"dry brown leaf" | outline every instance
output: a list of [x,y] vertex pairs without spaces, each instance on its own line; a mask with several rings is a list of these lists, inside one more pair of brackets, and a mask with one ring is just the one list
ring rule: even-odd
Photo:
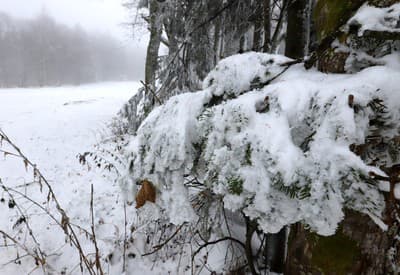
[[156,199],[156,190],[154,186],[150,181],[144,180],[142,181],[142,185],[136,196],[136,208],[141,208],[146,202],[147,201],[153,202],[154,203]]

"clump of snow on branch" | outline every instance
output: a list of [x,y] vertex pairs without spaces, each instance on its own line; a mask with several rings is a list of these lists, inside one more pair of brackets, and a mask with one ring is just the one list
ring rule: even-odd
[[215,69],[211,71],[204,81],[203,85],[203,89],[208,89],[216,96],[224,96],[226,97],[237,96],[244,92],[249,90],[253,84],[261,83],[265,83],[274,78],[284,70],[282,66],[293,60],[280,55],[274,55],[270,54],[266,55],[254,54],[243,54],[227,58],[219,62]]
[[[384,207],[384,200],[376,184],[369,180],[368,173],[372,171],[382,174],[378,169],[368,166],[348,148],[352,143],[362,144],[369,133],[369,123],[374,114],[368,103],[378,97],[395,105],[390,99],[399,95],[394,89],[400,73],[387,67],[373,67],[353,75],[328,75],[312,71],[305,71],[301,64],[293,66],[271,84],[251,91],[252,82],[264,83],[280,74],[289,60],[280,56],[258,53],[248,53],[224,59],[206,78],[203,91],[178,95],[150,113],[129,143],[130,161],[129,176],[135,181],[147,179],[153,182],[162,195],[158,197],[157,203],[175,224],[196,220],[196,215],[189,201],[189,190],[184,186],[185,177],[194,176],[215,194],[222,197],[225,208],[234,211],[241,211],[252,219],[257,220],[259,227],[265,232],[276,233],[285,225],[301,221],[321,235],[332,235],[344,216],[343,209],[348,208],[370,215],[378,224]],[[349,106],[349,95],[354,95],[354,103],[358,109]],[[393,123],[398,127],[398,121],[394,119]],[[219,101],[214,98],[226,98]]]
[[380,8],[369,5],[366,2],[348,22],[348,25],[356,25],[360,26],[358,33],[361,37],[365,31],[367,30],[374,31],[400,32],[399,17],[400,19],[400,3],[394,4],[392,6],[385,8]]

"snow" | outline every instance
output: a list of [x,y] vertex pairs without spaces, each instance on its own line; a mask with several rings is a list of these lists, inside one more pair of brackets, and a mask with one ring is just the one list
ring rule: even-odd
[[369,5],[365,3],[348,22],[348,25],[359,25],[360,27],[358,35],[363,36],[364,31],[368,30],[375,31],[400,32],[399,20],[400,16],[400,3],[393,4],[392,6],[385,8],[380,8]]
[[[382,98],[389,108],[391,121],[395,125],[392,135],[396,134],[400,107],[399,94],[396,88],[400,73],[394,67],[395,60],[391,60],[391,65],[371,67],[353,75],[328,75],[312,70],[306,71],[301,64],[292,66],[282,75],[288,60],[280,56],[258,53],[248,53],[225,58],[205,79],[203,91],[175,96],[152,112],[143,123],[127,150],[131,161],[130,170],[126,173],[136,181],[151,179],[165,198],[174,197],[173,200],[159,199],[156,204],[166,212],[172,222],[192,221],[193,217],[188,218],[188,191],[182,190],[177,198],[176,185],[183,185],[187,174],[197,178],[214,193],[223,197],[224,205],[227,210],[235,211],[242,210],[249,218],[257,220],[259,228],[266,232],[277,233],[284,225],[302,222],[321,235],[333,235],[344,216],[343,208],[349,208],[371,216],[382,229],[386,228],[380,219],[384,206],[383,195],[377,186],[365,180],[370,171],[383,174],[379,169],[367,165],[349,149],[351,144],[363,144],[370,131],[369,124],[374,115],[368,104],[375,98]],[[272,79],[273,83],[262,88],[251,87],[254,82],[263,83]],[[349,95],[354,96],[358,111],[349,106]]]
[[[31,159],[49,180],[60,203],[74,223],[90,231],[90,187],[94,185],[94,223],[103,266],[107,274],[123,274],[123,246],[126,230],[131,238],[127,253],[134,256],[126,258],[125,274],[155,274],[182,273],[191,259],[189,248],[177,263],[178,247],[169,247],[176,257],[154,255],[163,260],[139,256],[152,249],[146,239],[159,231],[159,226],[198,224],[199,210],[193,208],[193,195],[208,195],[188,188],[184,183],[189,178],[196,178],[206,190],[224,203],[211,202],[207,214],[211,230],[205,229],[208,240],[215,240],[225,233],[227,225],[218,220],[218,205],[225,208],[233,223],[232,231],[243,231],[243,226],[236,221],[237,213],[243,213],[249,218],[257,221],[259,229],[265,232],[276,233],[285,225],[301,222],[320,235],[333,235],[347,208],[366,214],[383,229],[388,228],[380,218],[385,204],[382,191],[387,191],[387,183],[372,184],[366,179],[371,171],[384,176],[378,168],[370,166],[350,150],[350,144],[362,144],[371,132],[370,121],[376,116],[368,103],[377,98],[382,99],[390,111],[387,117],[394,127],[384,130],[387,136],[398,135],[400,112],[400,94],[396,87],[400,76],[398,54],[385,57],[385,65],[372,67],[350,75],[325,74],[312,70],[305,70],[302,64],[288,66],[291,60],[281,56],[258,53],[248,53],[225,58],[205,79],[202,91],[177,95],[152,111],[142,123],[135,136],[130,136],[123,150],[121,176],[80,165],[77,159],[77,154],[92,150],[94,145],[109,137],[108,123],[138,88],[138,83],[112,83],[73,87],[0,90],[0,126]],[[25,202],[23,206],[41,249],[47,253],[48,271],[74,273],[79,271],[77,252],[74,248],[66,244],[63,231],[38,209]],[[47,202],[47,192],[41,193],[38,184],[31,184],[32,178],[20,160],[9,155],[0,162],[0,178],[5,185],[17,189],[57,213]],[[15,224],[20,215],[15,208],[7,207],[8,195],[3,191],[4,203],[0,203],[0,229],[15,233],[31,250],[36,246],[23,226]],[[13,259],[24,251],[10,247],[0,247],[1,259],[0,270],[6,274],[42,273],[29,257],[24,257],[21,264],[14,264]],[[151,181],[157,189],[156,203],[147,203],[140,209],[135,209],[134,196],[137,191],[136,183],[145,179]],[[203,253],[209,253],[209,266],[223,273],[226,244],[221,243]],[[79,238],[86,253],[94,253],[93,243],[79,230]],[[349,106],[349,95],[354,97],[354,107]],[[156,220],[162,220],[152,229],[149,225]]]
[[[73,87],[30,89],[0,89],[0,126],[8,135],[37,166],[50,182],[61,205],[66,211],[72,222],[91,232],[90,209],[90,190],[93,183],[94,195],[94,222],[103,270],[108,274],[182,274],[187,265],[190,255],[180,265],[177,259],[165,259],[154,264],[154,258],[140,256],[152,249],[146,241],[153,221],[162,218],[164,214],[156,204],[147,203],[140,209],[136,210],[133,203],[136,189],[132,177],[118,178],[115,174],[96,168],[92,162],[90,171],[86,165],[79,164],[77,155],[89,151],[95,151],[94,145],[107,138],[110,133],[108,125],[124,104],[135,94],[141,84],[129,82],[125,83],[105,83]],[[18,198],[26,215],[41,249],[47,254],[46,272],[36,266],[31,257],[21,257],[21,264],[15,264],[16,257],[25,255],[24,250],[11,247],[0,247],[0,274],[59,274],[63,271],[67,274],[80,274],[78,253],[75,248],[65,241],[65,234],[51,219],[36,207],[22,198]],[[5,159],[1,154],[0,165],[0,176],[2,183],[8,187],[15,188],[41,204],[53,214],[57,219],[61,219],[54,205],[47,203],[46,187],[41,194],[39,184],[29,184],[32,180],[32,170],[26,171],[23,162],[8,155]],[[37,247],[28,234],[23,224],[14,226],[20,216],[15,208],[9,209],[7,205],[9,200],[8,195],[0,191],[0,198],[4,198],[6,202],[0,203],[0,229],[19,237],[31,252]],[[175,201],[171,208],[176,213],[174,222],[178,224],[195,215],[185,196],[180,196],[187,191],[180,185],[173,185],[170,192],[157,197],[166,202]],[[224,243],[208,251],[216,265],[222,271],[226,248]],[[95,252],[93,244],[83,231],[76,229],[78,237],[85,253],[91,255]],[[203,103],[188,102],[193,109],[184,109],[172,115],[190,118]],[[125,229],[127,240],[126,260],[124,272],[123,250],[125,239]],[[173,173],[166,173],[166,179],[174,177]],[[125,227],[124,204],[126,208],[127,219]],[[4,143],[2,149],[10,149]],[[179,127],[185,127],[183,120]],[[192,139],[197,133],[190,133]]]
[[224,94],[225,97],[230,96],[236,96],[250,89],[253,84],[265,83],[275,77],[282,72],[284,68],[282,65],[293,60],[289,58],[279,55],[257,55],[250,53],[243,53],[245,54],[228,57],[219,62],[215,69],[210,72],[203,83],[203,89],[209,88],[213,95],[220,96]]
[[[90,230],[89,210],[90,194],[90,185],[94,184],[94,206],[96,231],[101,252],[104,259],[110,253],[115,252],[114,263],[104,264],[109,274],[121,274],[122,261],[118,254],[118,241],[123,238],[124,226],[124,202],[119,185],[98,170],[93,169],[89,171],[77,162],[77,154],[87,151],[104,136],[106,125],[122,106],[137,90],[140,84],[133,82],[105,83],[73,87],[30,89],[0,89],[0,127],[40,169],[52,185],[61,205],[66,209],[73,222]],[[23,203],[23,207],[30,216],[33,232],[41,246],[48,256],[48,273],[52,270],[57,274],[63,270],[68,274],[75,274],[79,272],[79,260],[75,249],[64,242],[65,238],[63,232],[45,215],[29,203]],[[26,192],[30,197],[46,206],[47,193],[41,194],[38,185],[28,185],[31,180],[30,171],[26,172],[22,161],[11,156],[0,159],[0,178],[7,187],[15,187],[22,192]],[[41,269],[35,269],[34,261],[30,257],[21,258],[21,265],[13,262],[17,254],[17,249],[0,247],[0,274],[27,274],[33,270],[33,274],[43,274]],[[24,224],[13,230],[12,227],[18,217],[16,211],[7,207],[8,195],[1,191],[0,196],[7,201],[0,204],[0,229],[19,236],[17,232],[24,229]],[[89,253],[94,251],[90,241],[77,229],[84,249]],[[138,274],[149,268],[136,264]],[[21,235],[29,247],[31,242],[27,236]],[[18,252],[20,256],[24,256],[24,251],[19,248]],[[21,186],[26,183],[27,187]]]

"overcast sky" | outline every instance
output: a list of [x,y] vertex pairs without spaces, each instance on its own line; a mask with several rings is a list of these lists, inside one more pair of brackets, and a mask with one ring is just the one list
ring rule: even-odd
[[119,25],[127,19],[127,13],[121,5],[121,0],[0,0],[0,10],[14,16],[26,18],[32,17],[38,14],[44,9],[59,22],[65,23],[71,25],[79,24],[86,29],[91,30],[95,29],[100,31],[109,32],[119,35],[123,33],[122,29]]
[[72,26],[79,25],[88,31],[96,31],[112,35],[122,41],[124,45],[133,47],[137,53],[136,57],[140,71],[144,70],[144,61],[146,53],[147,34],[141,31],[134,40],[128,30],[121,25],[129,20],[128,13],[121,4],[124,0],[0,0],[0,12],[4,12],[14,17],[23,18],[31,18],[36,16],[44,10],[59,23],[63,23]]

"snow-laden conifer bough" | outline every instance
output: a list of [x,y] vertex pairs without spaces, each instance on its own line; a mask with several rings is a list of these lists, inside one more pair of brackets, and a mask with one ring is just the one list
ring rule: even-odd
[[[383,217],[385,205],[382,189],[388,191],[388,183],[380,182],[370,175],[386,176],[378,167],[382,165],[389,166],[397,159],[398,155],[385,155],[377,162],[370,161],[355,150],[377,131],[391,139],[399,135],[400,97],[398,82],[400,78],[398,54],[387,56],[382,60],[383,66],[371,67],[352,75],[323,74],[314,70],[306,71],[301,63],[288,67],[294,60],[277,55],[250,52],[229,57],[221,61],[204,81],[203,90],[192,93],[184,93],[173,97],[150,113],[130,141],[127,150],[130,160],[129,169],[121,181],[123,189],[136,190],[136,183],[145,180],[152,182],[158,191],[156,203],[152,209],[163,208],[171,223],[178,224],[197,221],[198,217],[190,198],[198,192],[208,192],[223,200],[224,208],[233,212],[240,211],[252,220],[256,221],[259,228],[266,233],[276,233],[283,227],[300,221],[322,236],[334,234],[340,221],[344,218],[344,209],[351,209],[368,215],[383,229],[387,229]],[[184,183],[194,178],[202,187],[201,191],[190,188]]]

